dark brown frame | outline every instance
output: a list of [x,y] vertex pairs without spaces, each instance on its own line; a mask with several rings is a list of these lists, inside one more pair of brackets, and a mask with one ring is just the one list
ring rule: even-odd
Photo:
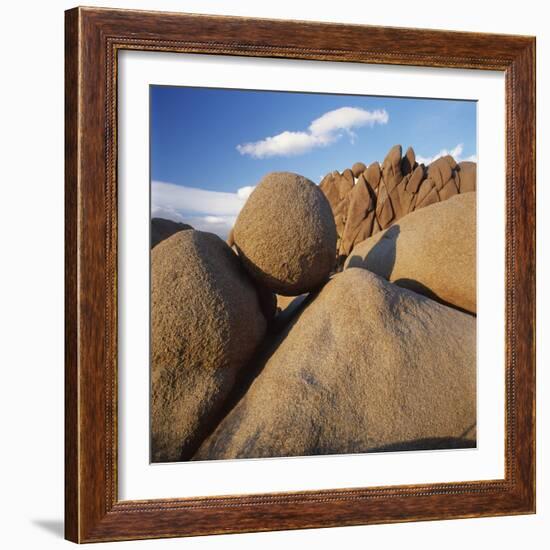
[[[533,513],[535,509],[535,37],[195,15],[88,8],[75,8],[66,12],[66,175],[66,380],[65,406],[66,460],[65,530],[67,540],[85,542],[210,534]],[[214,54],[495,70],[505,72],[506,106],[506,478],[472,482],[330,490],[244,496],[202,497],[167,500],[119,501],[117,495],[117,141],[117,52],[122,49],[153,50],[187,53]]]

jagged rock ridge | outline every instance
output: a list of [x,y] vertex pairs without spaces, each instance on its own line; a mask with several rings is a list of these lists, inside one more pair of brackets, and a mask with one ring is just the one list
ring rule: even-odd
[[320,183],[320,187],[329,201],[334,215],[338,238],[337,245],[340,266],[356,244],[385,229],[410,212],[447,199],[455,195],[476,190],[476,163],[466,161],[457,163],[452,156],[448,155],[439,158],[426,167],[417,162],[414,150],[410,146],[403,157],[401,145],[395,145],[390,150],[381,164],[374,162],[359,173],[363,163],[355,163],[351,169],[346,169],[342,173],[335,171],[326,175]]

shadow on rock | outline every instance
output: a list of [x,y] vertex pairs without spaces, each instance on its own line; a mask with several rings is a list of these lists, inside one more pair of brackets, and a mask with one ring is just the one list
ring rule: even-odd
[[410,451],[440,450],[453,449],[467,449],[476,447],[476,440],[472,439],[447,437],[449,438],[428,438],[408,441],[398,442],[371,450],[368,452],[387,452]]
[[348,267],[361,267],[378,274],[387,280],[390,279],[396,260],[396,244],[400,233],[400,229],[399,225],[393,225],[388,229],[384,235],[372,249],[368,253],[365,259],[358,255],[350,257]]
[[[214,432],[222,420],[232,411],[245,395],[254,381],[261,373],[270,357],[284,340],[286,336],[299,319],[303,312],[319,292],[320,290],[296,297],[288,307],[277,315],[268,326],[268,330],[263,342],[247,367],[242,369],[227,400],[217,416],[216,421],[211,424],[209,432],[201,439],[201,443],[207,440]],[[219,446],[230,440],[233,434],[231,428],[220,437]],[[238,428],[239,422],[233,422],[234,430]],[[193,460],[192,455],[184,457],[184,460]],[[244,409],[240,409],[239,416],[244,414]],[[200,446],[194,449],[193,454],[197,451]]]
[[469,311],[451,303],[443,299],[428,287],[416,280],[407,278],[401,278],[394,281],[394,284],[412,291],[420,295],[446,306],[475,317],[476,315]]

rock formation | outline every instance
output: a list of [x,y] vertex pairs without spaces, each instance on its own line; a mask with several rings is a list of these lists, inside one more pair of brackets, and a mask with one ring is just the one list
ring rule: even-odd
[[[274,292],[285,295],[298,295],[315,289],[325,282],[334,266],[336,249],[336,233],[334,220],[329,203],[317,186],[302,176],[286,172],[277,172],[266,175],[251,194],[238,216],[233,231],[233,239],[243,264],[257,283]],[[343,177],[352,188],[354,180],[351,170]]]
[[175,233],[179,231],[193,229],[190,225],[173,221],[168,219],[160,218],[151,218],[151,248],[155,247],[160,242],[166,239]]
[[[358,173],[360,163],[354,164],[351,170],[347,169],[343,173],[333,172],[324,177],[319,187],[325,194],[331,206],[336,223],[339,264],[341,265],[355,245],[381,230],[390,226],[410,212],[447,199],[457,194],[476,190],[476,164],[472,162],[457,163],[451,156],[440,157],[427,167],[417,163],[414,151],[410,146],[403,157],[401,145],[396,145],[390,149],[381,166],[378,162],[371,163],[362,173]],[[349,179],[356,174],[357,180],[355,184]]]
[[267,323],[261,310],[256,290],[234,252],[217,235],[191,230],[178,232],[156,246],[151,252],[151,324],[152,332],[151,355],[152,414],[151,418],[153,461],[176,461],[189,457],[217,420],[217,416],[227,396],[233,387],[237,372],[245,367],[265,334]]
[[476,164],[442,156],[426,167],[418,163],[412,147],[403,154],[399,145],[392,147],[383,162],[355,163],[351,169],[328,174],[318,186],[298,174],[284,172],[267,174],[245,202],[226,244],[215,235],[192,230],[183,224],[157,219],[152,220],[151,394],[152,462],[447,448],[474,447],[476,435]]
[[367,168],[365,164],[361,162],[357,162],[352,166],[351,170],[355,178],[358,178],[366,169]]
[[364,269],[350,268],[334,277],[292,322],[275,346],[260,372],[243,397],[201,446],[193,459],[211,459],[349,453],[393,449],[465,447],[475,444],[476,406],[476,327],[475,318],[386,281]]
[[345,268],[361,267],[377,274],[398,285],[415,291],[434,299],[473,313],[476,313],[476,192],[467,192],[409,214],[387,229],[356,245],[346,261]]
[[477,165],[475,162],[467,161],[462,162],[458,163],[458,177],[460,192],[463,193],[476,190],[476,179]]

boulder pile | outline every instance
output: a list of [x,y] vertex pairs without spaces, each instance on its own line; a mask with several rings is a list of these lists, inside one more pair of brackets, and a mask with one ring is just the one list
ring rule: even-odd
[[365,269],[351,268],[333,278],[309,304],[275,345],[263,368],[242,399],[224,419],[195,455],[195,459],[214,459],[368,452],[398,445],[406,448],[409,443],[445,446],[462,438],[475,442],[476,405],[475,396],[475,318],[392,284]]
[[476,190],[476,164],[472,162],[457,162],[449,155],[439,158],[426,167],[416,162],[416,155],[410,146],[403,157],[401,145],[395,145],[390,150],[381,165],[375,161],[361,171],[365,164],[359,162],[341,173],[337,171],[327,174],[320,183],[320,187],[327,197],[334,215],[338,237],[337,252],[340,266],[355,245],[391,225],[404,216],[413,211],[447,199],[457,194]]
[[403,157],[398,145],[390,150],[382,165],[357,163],[342,173],[330,173],[319,186],[297,174],[282,172],[267,174],[251,194],[236,221],[227,243],[214,235],[191,229],[178,230],[154,246],[151,253],[152,397],[152,461],[157,462],[470,447],[476,445],[476,221],[475,164],[455,162],[451,157],[442,157],[426,167],[417,164],[411,147]]

